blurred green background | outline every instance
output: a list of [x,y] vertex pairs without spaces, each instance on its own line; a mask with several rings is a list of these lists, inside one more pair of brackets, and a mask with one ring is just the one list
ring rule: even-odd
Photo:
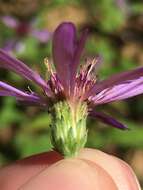
[[[90,32],[85,52],[85,56],[94,56],[97,54],[103,55],[103,63],[100,68],[98,74],[102,80],[112,74],[138,67],[143,65],[143,0],[100,0],[100,4],[98,0],[47,0],[10,0],[8,1],[0,0],[0,16],[9,15],[21,22],[26,22],[41,30],[46,29],[51,34],[60,22],[67,21],[71,21],[75,23],[79,32],[88,27]],[[50,117],[47,112],[35,107],[29,107],[17,104],[14,98],[6,97],[0,97],[0,166],[4,165],[18,159],[41,152],[51,150],[49,134]],[[110,104],[105,106],[100,106],[96,109],[101,109],[105,112],[109,113],[120,121],[126,124],[132,130],[126,131],[122,131],[111,128],[95,120],[89,119],[88,124],[89,133],[87,147],[93,147],[115,155],[129,163],[133,168],[143,187],[143,95],[128,100]],[[0,47],[3,48],[7,42],[16,39],[17,46],[11,49],[11,53],[23,61],[32,68],[37,70],[45,77],[45,68],[43,61],[45,57],[52,59],[51,54],[51,37],[46,43],[40,42],[29,33],[26,32],[20,36],[16,30],[6,25],[0,19]],[[11,72],[4,70],[0,70],[0,80],[5,81],[21,89],[27,90],[28,85],[31,89],[36,88],[30,83]]]

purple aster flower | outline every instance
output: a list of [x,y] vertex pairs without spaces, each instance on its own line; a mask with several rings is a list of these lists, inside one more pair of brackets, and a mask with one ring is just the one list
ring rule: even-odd
[[4,16],[0,18],[0,19],[3,24],[9,28],[13,29],[14,30],[16,35],[11,39],[7,40],[3,48],[3,49],[7,51],[11,51],[15,49],[21,42],[21,38],[22,38],[29,35],[37,39],[39,42],[44,44],[48,42],[51,37],[51,33],[46,29],[37,29],[32,20],[32,22],[19,20],[13,17],[9,16]]
[[92,60],[87,59],[85,64],[81,66],[80,63],[81,54],[82,54],[87,36],[87,31],[83,32],[79,40],[76,35],[76,27],[71,23],[62,23],[57,28],[53,36],[53,58],[55,69],[54,71],[51,65],[46,58],[45,63],[49,73],[49,77],[48,81],[41,78],[39,74],[32,70],[22,62],[12,57],[2,50],[0,50],[0,67],[11,70],[20,75],[28,80],[32,81],[42,89],[42,93],[38,94],[35,92],[19,90],[1,81],[0,84],[0,96],[15,96],[19,102],[25,102],[29,104],[42,106],[48,108],[52,116],[53,120],[51,131],[52,140],[55,148],[66,156],[76,155],[80,148],[84,146],[87,137],[86,122],[87,115],[94,117],[107,124],[120,129],[127,129],[127,127],[104,113],[100,113],[96,111],[96,106],[112,102],[126,99],[143,93],[143,67],[133,70],[115,75],[103,81],[99,81],[94,74],[100,61],[100,56]]

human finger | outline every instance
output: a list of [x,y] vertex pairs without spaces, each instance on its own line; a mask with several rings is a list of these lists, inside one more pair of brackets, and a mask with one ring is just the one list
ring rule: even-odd
[[123,161],[116,157],[105,153],[99,150],[86,148],[87,149],[82,149],[79,154],[79,158],[84,159],[86,159],[92,161],[102,167],[112,178],[116,184],[119,190],[124,190],[122,189],[131,190],[141,190],[141,188],[137,179],[133,171],[129,165]]
[[31,178],[40,172],[45,168],[56,162],[61,159],[62,159],[62,156],[56,152],[52,151],[50,152],[48,152],[36,155],[26,158],[22,160],[19,160],[12,164],[0,169],[0,189],[3,190],[15,190],[17,189],[23,184]]
[[64,159],[56,163],[45,169],[37,175],[35,176],[19,189],[20,190],[40,190],[38,189],[47,190],[47,189],[54,190],[80,190],[78,189],[87,190],[117,190],[117,188],[114,182],[110,176],[105,170],[95,163],[89,161],[76,158],[72,159]]

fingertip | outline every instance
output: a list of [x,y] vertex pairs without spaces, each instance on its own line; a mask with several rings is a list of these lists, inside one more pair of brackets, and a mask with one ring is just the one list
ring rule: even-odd
[[32,189],[36,190],[40,189],[44,190],[48,189],[55,190],[80,190],[78,189],[87,190],[101,190],[99,189],[106,190],[108,189],[113,190],[117,190],[116,186],[111,177],[99,166],[89,161],[87,161],[79,159],[64,159],[51,166],[43,171],[38,175],[22,187],[19,189],[24,190],[32,190]]
[[0,169],[0,189],[5,190],[13,190],[17,189],[23,184],[31,178],[36,175],[40,172],[45,168],[63,158],[62,157],[62,156],[56,152],[52,151],[51,152],[47,152],[36,155],[31,156],[26,158],[22,160],[19,160],[12,164]]
[[124,190],[122,189],[131,190],[141,190],[141,188],[138,181],[136,176],[131,168],[128,164],[121,160],[115,157],[105,153],[99,150],[87,148],[86,149],[82,149],[79,155],[79,158],[86,159],[91,161],[97,164],[101,167],[105,169],[106,171],[112,178],[115,182],[119,190]]

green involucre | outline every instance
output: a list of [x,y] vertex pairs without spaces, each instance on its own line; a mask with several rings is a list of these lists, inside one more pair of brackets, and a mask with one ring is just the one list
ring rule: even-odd
[[52,142],[54,146],[57,151],[64,155],[64,157],[71,157],[76,156],[81,148],[83,148],[87,140],[86,120],[87,118],[87,106],[85,103],[79,104],[77,104],[74,108],[69,105],[66,101],[56,103],[53,108],[53,117],[51,130],[51,134]]

